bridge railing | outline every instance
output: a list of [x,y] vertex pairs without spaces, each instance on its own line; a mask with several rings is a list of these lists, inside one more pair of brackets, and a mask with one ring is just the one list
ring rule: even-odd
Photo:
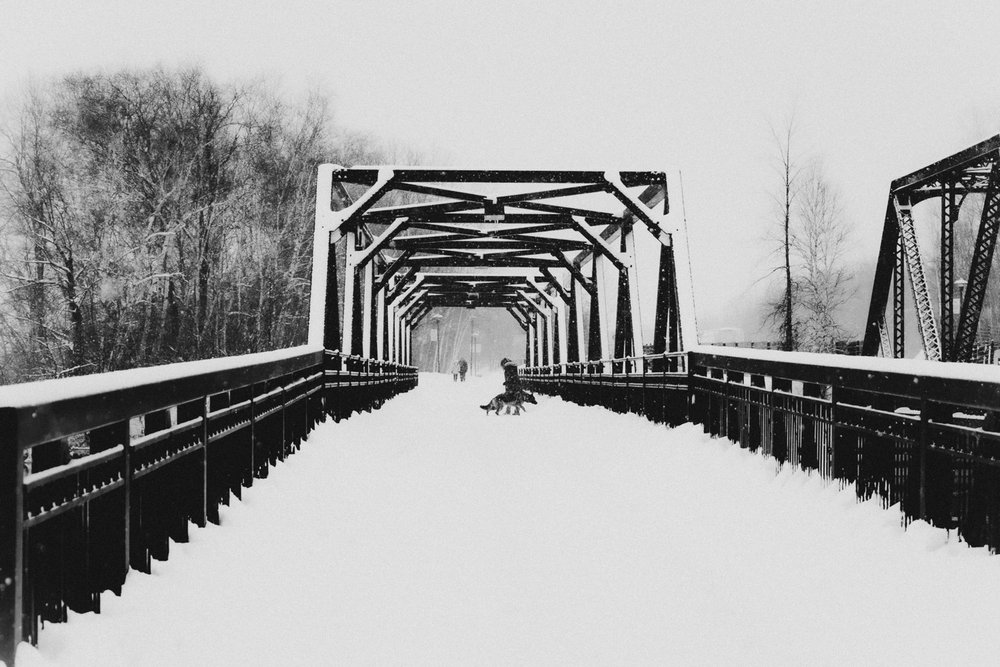
[[[65,621],[68,611],[100,611],[100,593],[109,590],[120,593],[128,569],[149,572],[151,559],[167,559],[170,541],[187,542],[189,524],[219,523],[219,507],[268,474],[269,468],[293,453],[324,414],[340,420],[355,411],[376,408],[392,396],[417,385],[416,368],[306,347],[288,350],[10,386],[0,388],[0,659],[12,665],[18,641],[37,642],[39,623]],[[66,462],[70,449],[82,455]]]
[[689,380],[687,368],[688,358],[686,353],[648,354],[637,357],[614,358],[521,369],[522,380],[529,389],[548,394],[557,394],[568,400],[584,405],[599,405],[617,412],[630,412],[641,414],[658,423],[677,425],[687,420],[687,408]]
[[956,532],[968,543],[1000,550],[1000,369],[991,366],[703,347],[683,354],[684,377],[678,372],[644,372],[656,355],[615,361],[622,372],[608,362],[585,365],[585,373],[562,366],[524,369],[524,380],[530,388],[586,404],[598,404],[622,412],[634,412],[671,424],[688,420],[703,425],[706,432],[731,439],[740,446],[854,485],[859,498],[881,497],[885,505],[898,505],[906,520],[921,519]]

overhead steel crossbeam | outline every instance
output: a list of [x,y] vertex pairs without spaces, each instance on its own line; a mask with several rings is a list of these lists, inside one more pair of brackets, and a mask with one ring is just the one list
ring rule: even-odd
[[[908,282],[913,296],[913,308],[924,355],[928,358],[949,361],[970,361],[986,294],[1000,222],[1000,134],[892,181],[863,346],[863,354],[874,355],[887,346],[881,341],[888,331],[894,332],[889,347],[895,357],[908,356],[904,340],[906,313],[903,284]],[[938,250],[938,311],[934,312],[922,260],[928,253],[922,250],[916,236],[914,205],[932,198],[940,199],[940,242]],[[983,204],[976,237],[968,263],[970,267],[964,298],[956,276],[955,240],[956,226],[963,205],[971,195]],[[887,327],[886,316],[891,286],[893,323]],[[955,304],[960,298],[959,321],[955,323]]]
[[[605,172],[565,170],[515,170],[437,169],[417,167],[394,167],[395,175],[399,182],[416,183],[476,183],[503,184],[507,183],[592,184],[605,183]],[[349,168],[335,167],[329,171],[335,182],[361,184],[371,186],[376,184],[385,168],[377,167],[355,167]],[[666,174],[661,171],[621,171],[621,181],[627,187],[646,185],[666,185]]]
[[[409,350],[408,336],[430,309],[441,307],[504,307],[527,332],[534,361],[584,360],[582,326],[587,300],[592,310],[603,315],[591,321],[590,349],[610,351],[610,339],[628,338],[628,349],[639,353],[644,349],[638,313],[635,243],[631,233],[635,223],[645,225],[665,249],[670,247],[684,220],[670,213],[667,171],[482,170],[409,167],[342,167],[322,164],[319,173],[309,341],[351,353],[405,361]],[[581,268],[586,262],[605,263],[621,277],[611,278],[594,269],[587,277]],[[608,281],[627,286],[616,303],[610,303]],[[676,333],[654,339],[681,346],[681,336]],[[350,199],[345,186],[364,186],[364,191]],[[673,297],[668,300],[677,312],[683,300]],[[664,320],[680,327],[680,313]],[[671,182],[679,188],[679,174]],[[693,325],[693,312],[685,319]]]

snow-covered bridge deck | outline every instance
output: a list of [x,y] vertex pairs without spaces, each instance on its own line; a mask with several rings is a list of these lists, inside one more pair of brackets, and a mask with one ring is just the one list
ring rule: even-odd
[[222,525],[192,530],[190,543],[173,546],[169,562],[155,562],[153,576],[130,572],[122,598],[104,593],[102,614],[71,615],[70,623],[45,626],[37,650],[22,644],[18,665],[611,664],[993,663],[1000,650],[1000,559],[945,539],[945,532],[918,525],[903,533],[897,513],[880,509],[878,500],[857,504],[852,491],[754,455],[687,426],[672,431],[642,419],[544,397],[521,418],[486,416],[477,406],[499,389],[498,377],[454,384],[448,376],[422,375],[419,388],[392,400],[378,411],[319,426],[302,448],[222,512]]

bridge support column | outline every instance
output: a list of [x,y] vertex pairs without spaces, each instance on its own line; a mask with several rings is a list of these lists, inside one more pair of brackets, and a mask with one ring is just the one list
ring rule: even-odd
[[537,332],[538,320],[536,314],[532,312],[528,314],[527,349],[527,365],[532,366],[539,365],[536,354],[537,348]]
[[341,352],[348,354],[353,354],[356,311],[355,305],[357,276],[356,271],[356,232],[348,229],[345,233],[345,282],[344,287],[342,339],[340,347]]
[[[591,299],[591,315],[589,349],[588,360],[607,359],[611,357],[610,338],[607,333],[607,326],[609,322],[608,291],[604,275],[604,270],[608,261],[604,255],[595,255],[592,260],[593,282],[595,293]],[[602,372],[608,369],[602,367]]]
[[361,355],[367,358],[371,358],[373,353],[374,325],[373,327],[375,317],[373,288],[374,266],[372,261],[368,261],[359,271],[359,275],[362,281],[362,328],[362,340]]
[[555,312],[551,307],[544,309],[543,318],[545,322],[544,356],[544,365],[551,365],[555,363],[554,358],[554,346]]
[[630,320],[632,355],[638,356],[644,354],[644,340],[642,328],[636,251],[634,231],[630,225],[623,232],[623,243],[626,255],[625,259],[626,267],[624,274],[627,278],[628,286],[628,295],[629,309],[628,316]]
[[336,246],[332,239],[331,229],[339,223],[340,217],[331,210],[332,182],[330,165],[322,165],[319,169],[315,210],[315,220],[310,301],[308,342],[311,345],[322,345],[329,349],[335,349],[340,346],[340,329],[337,284]]
[[375,298],[376,320],[376,354],[378,359],[388,359],[386,345],[386,314],[385,289],[379,289]]
[[407,338],[407,323],[403,318],[399,318],[397,333],[398,339],[398,359],[400,363],[409,364]]
[[580,350],[583,339],[582,320],[580,309],[582,287],[576,277],[571,275],[569,291],[570,301],[563,307],[567,314],[565,331],[567,348],[563,363],[571,363],[580,361]]
[[548,306],[545,310],[547,320],[546,337],[548,357],[548,364],[565,363],[567,356],[567,345],[566,304],[562,299],[549,294],[536,286],[536,290]]
[[905,268],[906,258],[902,234],[897,238],[896,245],[895,267],[893,281],[893,357],[902,359],[905,355]]
[[8,665],[13,665],[16,648],[23,637],[23,527],[22,523],[23,511],[23,454],[18,442],[16,418],[12,410],[0,412],[0,482],[0,660],[4,660]]
[[385,325],[387,330],[386,351],[387,359],[394,362],[399,362],[396,355],[398,339],[396,314],[394,306],[387,302],[386,307],[386,316]]
[[[410,336],[412,317],[421,296],[426,290],[418,290],[420,284],[419,280],[401,297],[395,303],[393,308],[396,313],[394,318],[395,322],[394,328],[397,338],[397,346],[400,351],[399,356],[401,363],[410,364]],[[395,304],[402,304],[398,308]],[[411,294],[415,297],[410,299]]]
[[[681,347],[675,262],[673,245],[661,245],[660,250],[657,292],[657,303],[654,321],[653,348],[653,353],[675,352],[680,351]],[[667,364],[667,370],[676,370],[676,359]]]

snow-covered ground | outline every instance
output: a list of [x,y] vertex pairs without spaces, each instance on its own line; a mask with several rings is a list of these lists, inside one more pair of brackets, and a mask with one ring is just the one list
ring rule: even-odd
[[872,502],[856,504],[852,490],[776,464],[686,426],[672,431],[641,419],[543,397],[521,417],[487,416],[478,407],[501,388],[498,376],[454,385],[449,376],[423,375],[419,389],[392,400],[379,411],[320,426],[301,450],[222,513],[222,526],[191,531],[192,542],[172,547],[170,561],[154,564],[153,576],[130,573],[123,597],[105,594],[102,614],[73,615],[69,623],[45,627],[38,650],[22,645],[18,665],[263,665],[426,664],[994,664],[1000,651],[1000,559],[946,539],[945,533],[919,524],[904,533],[897,514]]

